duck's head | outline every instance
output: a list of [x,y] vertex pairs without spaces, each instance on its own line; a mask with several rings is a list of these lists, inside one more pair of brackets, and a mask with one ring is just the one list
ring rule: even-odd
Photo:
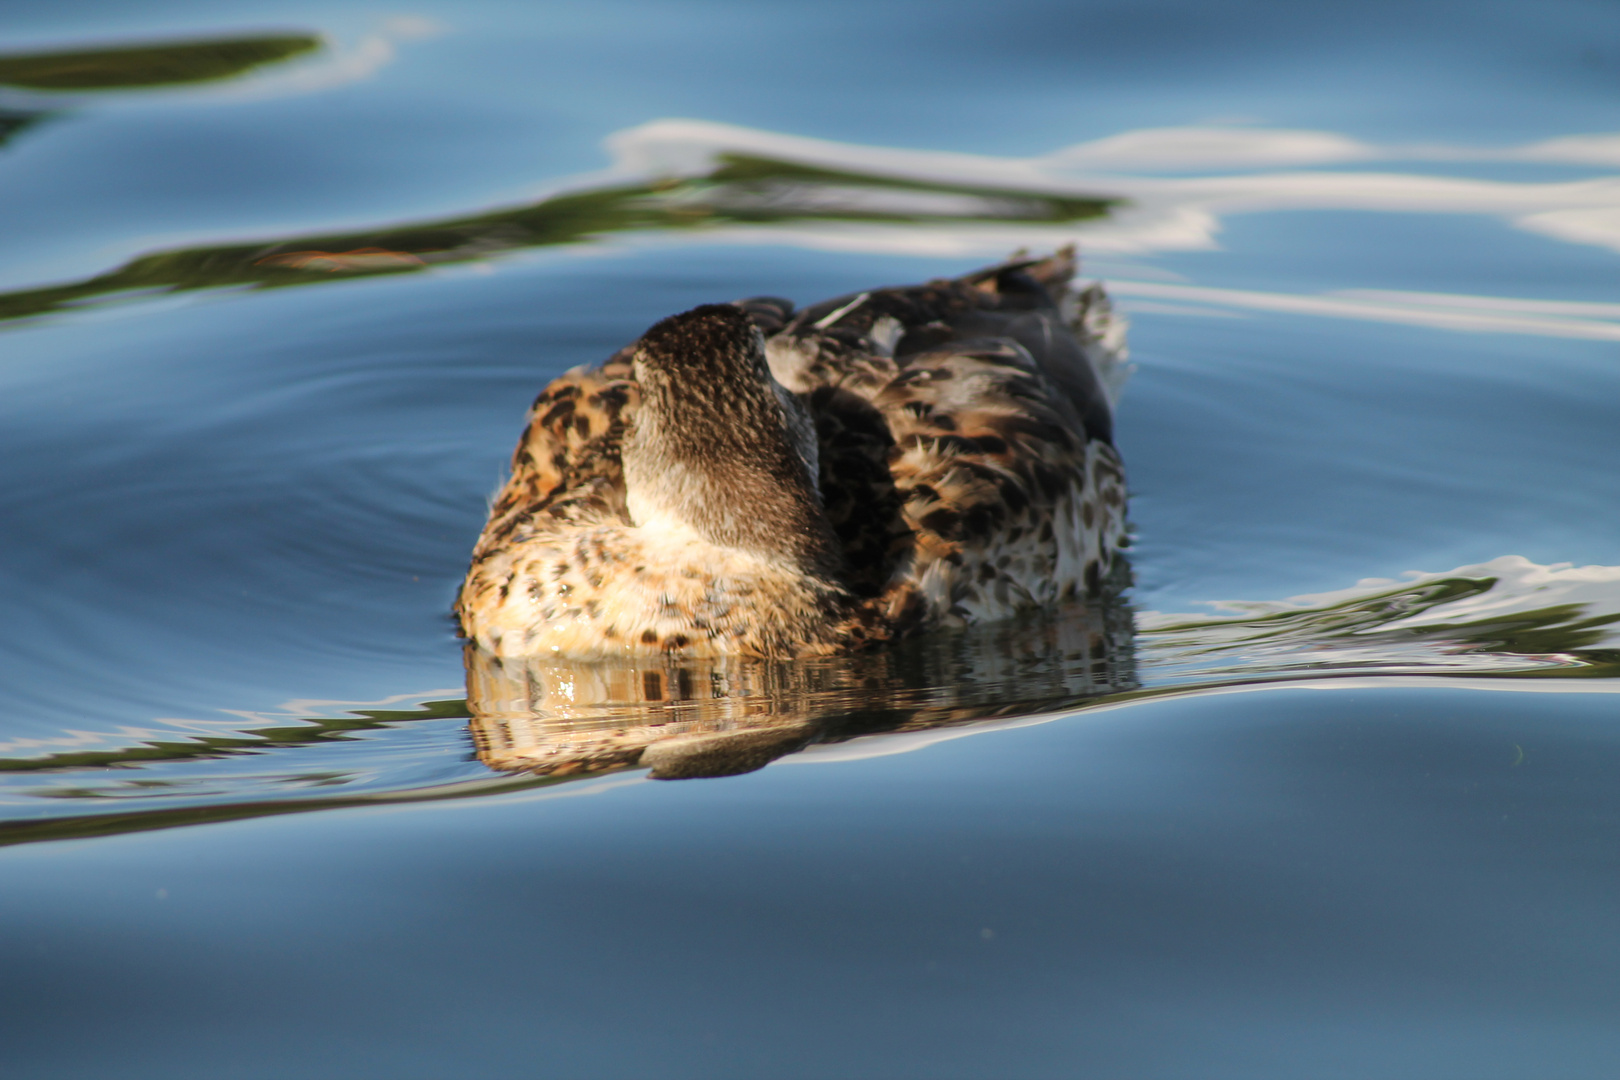
[[675,537],[687,529],[709,542],[772,559],[788,560],[801,571],[836,579],[842,562],[837,541],[821,510],[814,425],[798,400],[774,379],[767,364],[762,336],[742,308],[730,304],[701,306],[653,325],[634,347],[634,370],[643,398],[623,447],[627,503],[636,525]]

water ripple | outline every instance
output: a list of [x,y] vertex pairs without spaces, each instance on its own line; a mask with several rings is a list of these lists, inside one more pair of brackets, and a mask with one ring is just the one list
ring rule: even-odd
[[1620,566],[1539,565],[1519,556],[1508,556],[1437,574],[1411,573],[1405,582],[1370,579],[1348,589],[1276,602],[1216,602],[1218,617],[1144,613],[1139,616],[1139,661],[1154,683],[1192,684],[1298,675],[1377,674],[1608,678],[1620,673]]
[[935,636],[882,652],[794,663],[740,661],[504,662],[469,650],[467,698],[448,690],[371,702],[295,701],[272,713],[236,712],[209,720],[165,720],[108,735],[62,732],[62,740],[11,740],[0,753],[0,843],[62,838],[338,806],[470,796],[638,768],[664,778],[730,775],[808,750],[816,761],[893,753],[1031,718],[1046,720],[1149,698],[1335,679],[1370,685],[1439,677],[1488,686],[1620,692],[1620,567],[1552,565],[1506,556],[1443,573],[1411,573],[1403,581],[1367,580],[1345,590],[1278,601],[1224,601],[1209,615],[1134,613],[1123,607],[1076,609],[1033,620]]

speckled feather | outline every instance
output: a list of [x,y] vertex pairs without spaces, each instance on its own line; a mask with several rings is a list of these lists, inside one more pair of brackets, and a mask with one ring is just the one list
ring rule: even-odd
[[1123,580],[1125,478],[1113,446],[1106,376],[1123,359],[1122,329],[1099,289],[1071,291],[1072,253],[1016,261],[958,278],[834,299],[799,312],[774,297],[700,309],[666,321],[598,368],[569,371],[537,398],[456,606],[464,632],[483,648],[502,655],[647,653],[785,656],[841,651],[935,625],[1001,618],[1074,595],[1100,595]]

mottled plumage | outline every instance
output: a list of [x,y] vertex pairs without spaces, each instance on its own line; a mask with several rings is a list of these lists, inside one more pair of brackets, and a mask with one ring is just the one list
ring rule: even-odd
[[537,398],[456,605],[461,627],[478,647],[507,656],[641,654],[790,656],[837,652],[933,626],[1001,618],[1068,597],[1107,593],[1123,575],[1125,492],[1106,382],[1123,360],[1122,330],[1099,287],[1074,292],[1072,252],[1043,260],[1016,260],[961,278],[838,298],[796,313],[789,302],[767,298],[704,307],[664,320],[599,368],[569,371]]

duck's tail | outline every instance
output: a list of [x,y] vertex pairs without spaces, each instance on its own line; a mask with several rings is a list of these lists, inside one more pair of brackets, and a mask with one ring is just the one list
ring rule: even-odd
[[1109,400],[1110,409],[1116,408],[1135,366],[1130,361],[1127,341],[1128,319],[1115,309],[1101,282],[1076,281],[1080,267],[1075,245],[1069,244],[1042,258],[1028,258],[1023,251],[1016,252],[1005,262],[978,272],[965,278],[986,291],[1004,294],[1019,275],[1038,283],[1057,306],[1062,317],[1079,342]]

